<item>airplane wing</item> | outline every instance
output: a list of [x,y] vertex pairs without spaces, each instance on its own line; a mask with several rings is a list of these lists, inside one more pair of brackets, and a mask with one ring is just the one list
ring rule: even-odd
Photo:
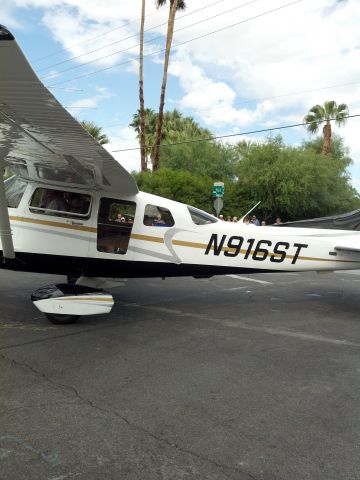
[[50,183],[66,183],[112,191],[120,191],[125,194],[136,194],[138,190],[135,180],[97,141],[93,139],[63,107],[41,82],[24,56],[13,36],[6,28],[0,25],[0,159],[11,165],[11,170],[17,175]]
[[358,248],[350,246],[342,245],[344,246],[337,246],[334,248],[336,251],[345,253],[349,253],[354,254],[352,253],[360,254],[360,248]]
[[356,210],[349,212],[341,214],[324,217],[307,219],[288,222],[277,225],[279,227],[311,228],[323,229],[342,230],[360,230],[360,209],[356,209]]

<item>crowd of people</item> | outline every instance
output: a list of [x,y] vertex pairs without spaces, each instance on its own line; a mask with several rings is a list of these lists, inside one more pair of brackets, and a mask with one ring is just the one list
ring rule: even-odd
[[[253,215],[251,218],[247,216],[242,219],[243,223],[248,225],[251,224],[257,226],[263,226],[267,225],[265,220],[260,221],[256,216],[257,215]],[[227,216],[226,219],[223,215],[219,215],[219,219],[223,221],[237,223],[239,222],[239,220],[237,216],[230,217],[232,216]],[[275,220],[274,225],[277,225],[282,223],[281,219],[278,215]]]

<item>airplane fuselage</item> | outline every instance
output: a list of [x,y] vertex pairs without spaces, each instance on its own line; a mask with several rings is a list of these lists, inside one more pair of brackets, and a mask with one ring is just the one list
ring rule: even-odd
[[[257,272],[355,269],[360,267],[360,255],[353,252],[339,252],[334,248],[339,244],[350,244],[360,247],[360,233],[352,231],[282,228],[270,226],[259,227],[242,223],[223,222],[210,215],[177,202],[141,192],[135,195],[126,196],[111,192],[69,188],[66,184],[52,185],[26,181],[18,206],[9,210],[16,261],[4,263],[4,267],[20,270],[59,274],[116,277],[142,277],[191,275],[200,277],[209,275],[242,272]],[[42,199],[56,195],[62,200],[54,209],[41,203]],[[77,209],[69,209],[63,201],[69,197],[78,201]],[[79,210],[80,199],[84,203],[83,210]]]

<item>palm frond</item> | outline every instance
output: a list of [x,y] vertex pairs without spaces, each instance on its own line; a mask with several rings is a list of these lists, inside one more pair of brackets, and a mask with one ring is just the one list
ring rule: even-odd
[[186,2],[183,0],[178,0],[177,9],[177,10],[182,11],[186,9]]
[[313,113],[308,113],[304,118],[304,123],[308,124],[304,127],[311,133],[315,133],[318,131],[319,125],[317,115],[316,115]]
[[[176,10],[185,10],[186,8],[186,2],[183,0],[178,0],[177,6]],[[167,4],[167,0],[156,0],[155,2],[156,8],[160,8]],[[172,3],[171,1],[170,3]]]
[[79,122],[83,128],[96,140],[102,145],[105,144],[109,143],[109,139],[106,134],[102,133],[102,127],[96,126],[95,122],[84,120],[83,120]]
[[335,115],[336,110],[337,112],[337,105],[335,101],[325,101],[324,104],[324,108],[327,120],[328,119],[333,118]]
[[338,105],[337,109],[339,113],[344,113],[346,115],[350,114],[349,113],[348,106],[344,103]]
[[346,111],[339,112],[336,114],[335,121],[336,125],[340,126],[338,127],[345,125],[347,121],[348,113],[349,115],[348,110],[344,110]]
[[325,109],[320,105],[314,105],[309,111],[309,113],[313,113],[315,117],[316,120],[319,121],[323,120],[325,117]]

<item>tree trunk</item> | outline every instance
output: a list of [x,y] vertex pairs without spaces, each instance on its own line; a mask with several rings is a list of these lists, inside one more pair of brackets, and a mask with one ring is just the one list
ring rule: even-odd
[[141,171],[147,171],[146,147],[145,142],[145,116],[144,103],[143,80],[143,52],[144,32],[145,10],[145,0],[142,0],[141,20],[140,37],[139,74],[139,89],[140,111],[140,143],[141,165]]
[[322,154],[327,156],[330,151],[331,145],[331,133],[332,135],[331,128],[331,124],[329,120],[327,120],[327,121],[323,128],[323,143]]
[[153,147],[152,160],[153,171],[158,168],[160,152],[160,148],[162,128],[163,118],[163,114],[165,99],[165,95],[167,80],[167,73],[170,53],[173,35],[175,17],[177,6],[178,0],[171,0],[170,5],[168,20],[168,25],[166,41],[165,57],[164,60],[163,76],[160,99],[159,112],[157,120],[156,130],[155,143]]

